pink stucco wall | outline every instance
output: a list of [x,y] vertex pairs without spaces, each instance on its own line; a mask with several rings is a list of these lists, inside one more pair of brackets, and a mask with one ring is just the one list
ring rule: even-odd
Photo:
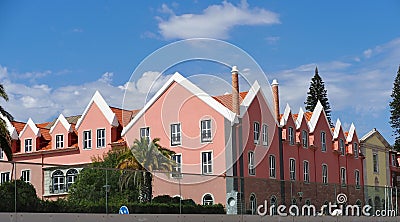
[[[150,127],[150,135],[151,139],[160,138],[160,144],[178,154],[182,154],[182,173],[196,174],[196,176],[191,176],[183,175],[181,182],[191,189],[186,189],[184,197],[194,199],[197,203],[201,203],[201,196],[205,193],[204,187],[218,187],[218,192],[224,195],[217,195],[215,188],[212,194],[216,197],[215,202],[224,203],[226,190],[224,180],[210,180],[211,177],[201,175],[202,171],[201,166],[201,153],[204,151],[212,151],[213,161],[213,175],[220,175],[226,173],[225,142],[225,118],[219,113],[179,84],[173,83],[157,100],[138,120],[127,132],[124,136],[129,145],[132,145],[135,139],[139,139],[140,128],[145,127]],[[167,177],[161,177],[154,180],[153,189],[153,196],[165,194],[176,195],[172,190],[177,186],[178,181]],[[200,136],[200,120],[211,119],[212,125],[212,142],[202,143]],[[181,145],[175,146],[171,146],[170,137],[170,123],[181,123],[181,137],[182,135]]]

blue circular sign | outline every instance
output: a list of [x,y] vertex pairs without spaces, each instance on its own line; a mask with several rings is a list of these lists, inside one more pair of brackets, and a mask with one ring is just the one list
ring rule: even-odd
[[129,214],[129,211],[127,207],[123,205],[124,206],[121,206],[119,210],[119,214]]

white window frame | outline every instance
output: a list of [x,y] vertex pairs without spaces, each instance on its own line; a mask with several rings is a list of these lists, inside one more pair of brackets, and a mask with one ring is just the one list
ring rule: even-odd
[[[201,152],[201,171],[203,175],[212,174],[213,172],[213,152],[211,151],[205,151]],[[208,155],[206,157],[206,158],[210,158],[205,161],[203,157],[204,154]]]
[[31,174],[31,170],[27,169],[23,170],[21,170],[21,180],[27,183],[30,183]]
[[143,127],[139,129],[140,133],[139,131],[140,137],[141,138],[146,138],[148,143],[150,142],[150,127]]
[[356,188],[360,188],[360,171],[359,170],[355,170],[355,182]]
[[10,181],[10,172],[1,172],[0,175],[0,184]]
[[259,144],[260,132],[260,123],[258,122],[254,122],[253,125],[254,130],[253,134],[254,140],[254,144]]
[[[176,178],[182,178],[182,153],[178,153],[173,155],[172,154],[172,159],[176,165],[173,168],[173,174],[172,172],[171,177]],[[179,158],[179,159],[177,158],[178,156]]]
[[269,155],[269,177],[272,178],[276,178],[276,159],[274,155]]
[[288,135],[289,145],[294,145],[294,131],[293,127],[289,127],[288,130]]
[[289,161],[289,176],[290,180],[294,181],[295,179],[296,181],[296,160],[294,158],[290,158]]
[[396,166],[395,167],[397,166],[396,161],[397,163],[396,159],[397,161],[396,155],[397,154],[393,153],[392,152],[391,157],[392,166]]
[[267,124],[263,124],[262,127],[262,143],[264,146],[268,146],[269,143],[268,138],[268,126]]
[[302,135],[302,147],[304,148],[308,148],[308,134],[306,130],[302,130],[301,137]]
[[212,142],[212,123],[211,119],[200,120],[200,133],[201,143]]
[[346,168],[342,167],[340,169],[340,181],[342,186],[346,186],[347,185],[347,181]]
[[249,151],[248,154],[248,171],[249,175],[255,176],[254,175],[256,174],[255,165],[255,160],[254,153],[253,151]]
[[[68,192],[69,187],[76,182],[77,176],[79,173],[79,171],[73,168],[72,169],[68,169],[65,176],[66,180],[65,178],[66,182],[65,180],[66,185],[66,189]],[[75,171],[77,172],[74,174],[70,172],[72,172]]]
[[323,131],[321,131],[321,150],[322,152],[326,152],[327,150],[326,137],[326,133]]
[[374,152],[373,155],[373,159],[372,157],[373,165],[372,163],[373,167],[373,172],[375,173],[379,173],[379,162],[378,153]]
[[359,158],[359,147],[358,143],[354,142],[353,145],[354,158],[357,159]]
[[[65,179],[65,175],[63,171],[59,170],[55,170],[51,175],[51,179],[52,193],[56,194],[61,193],[65,193],[66,189]],[[63,174],[59,175],[55,175],[56,172],[60,172]],[[56,188],[58,189],[55,189]]]
[[325,185],[329,184],[328,183],[328,165],[324,163],[323,165],[322,163],[322,183]]
[[303,181],[306,183],[310,183],[310,170],[309,161],[305,160],[303,162]]
[[[55,135],[55,149],[65,148],[64,147],[64,134],[59,134]],[[61,141],[60,139],[61,137]]]
[[257,199],[255,194],[253,193],[252,192],[249,198],[250,207],[251,213],[252,215],[256,215],[257,213]]
[[0,160],[3,160],[4,158],[4,153],[1,147],[0,148]]
[[171,146],[176,146],[181,145],[182,138],[181,135],[181,123],[172,123],[174,124],[170,124],[170,136]]
[[[92,149],[92,130],[85,130],[82,132],[83,136],[82,140],[83,142],[83,148],[84,150],[88,150]],[[87,137],[88,136],[90,137]]]
[[344,156],[345,154],[345,147],[344,140],[343,139],[339,139],[339,147],[341,155]]
[[24,141],[24,148],[25,152],[32,152],[33,150],[33,139],[31,138],[26,138]]
[[[106,147],[106,129],[104,128],[98,128],[100,129],[96,129],[96,148],[102,148]],[[100,132],[100,136],[99,134]],[[104,135],[101,135],[102,134]]]

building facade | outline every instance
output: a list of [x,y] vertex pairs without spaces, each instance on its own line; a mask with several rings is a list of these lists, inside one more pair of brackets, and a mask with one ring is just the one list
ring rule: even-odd
[[[13,140],[14,161],[22,161],[36,164],[30,165],[17,164],[17,169],[12,169],[10,163],[0,163],[1,181],[11,180],[10,172],[15,171],[15,178],[21,177],[35,186],[39,196],[45,199],[53,199],[68,194],[68,187],[73,184],[83,165],[90,163],[95,156],[102,156],[115,146],[126,145],[131,146],[135,139],[143,137],[150,139],[159,138],[161,145],[175,152],[173,159],[176,163],[174,173],[153,172],[153,196],[167,195],[193,199],[196,203],[205,204],[220,203],[227,207],[227,213],[255,213],[257,206],[267,200],[270,204],[313,204],[318,207],[327,202],[334,202],[337,193],[346,193],[351,203],[362,203],[364,199],[364,179],[363,156],[354,124],[346,132],[338,119],[334,128],[330,127],[321,103],[316,106],[313,112],[305,112],[301,109],[294,114],[288,104],[283,114],[279,113],[279,97],[278,84],[275,80],[272,85],[274,104],[269,104],[268,99],[269,93],[256,82],[245,92],[239,92],[238,73],[237,67],[233,67],[231,72],[232,76],[232,93],[213,97],[178,73],[173,75],[140,110],[124,110],[109,106],[97,91],[81,115],[70,117],[59,116],[54,122],[36,124],[30,118],[27,123],[15,122],[9,123],[9,130]],[[65,164],[72,167],[60,167]],[[52,167],[44,166],[51,163]]]

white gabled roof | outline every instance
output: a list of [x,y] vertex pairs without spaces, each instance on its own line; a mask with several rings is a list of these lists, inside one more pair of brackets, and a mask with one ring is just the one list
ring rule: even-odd
[[259,90],[260,90],[260,86],[258,82],[256,81],[255,81],[249,90],[246,96],[243,100],[241,104],[240,105],[240,117],[243,117],[249,107],[256,96]]
[[71,124],[69,124],[65,117],[61,114],[59,116],[52,127],[50,129],[50,134],[51,134],[56,126],[59,122],[63,125],[68,132],[72,132],[72,128]]
[[[262,89],[258,82],[259,81],[255,81],[249,90],[246,96],[240,105],[240,118],[242,118],[244,116],[257,94],[259,91],[264,100],[271,114],[274,115],[274,113],[271,109],[265,95],[263,88]],[[277,118],[272,118],[274,119],[276,124],[278,125]]]
[[360,142],[364,142],[368,139],[372,137],[374,135],[376,135],[379,140],[383,143],[385,147],[389,149],[391,147],[389,143],[386,140],[376,128],[373,128],[373,129],[363,136],[360,140]]
[[313,113],[310,119],[309,123],[310,129],[310,133],[312,133],[314,132],[316,125],[317,127],[318,120],[321,114],[323,115],[327,125],[330,127],[330,125],[326,116],[326,114],[324,110],[324,108],[319,100],[318,101],[313,111]]
[[353,138],[355,131],[355,127],[353,123],[352,123],[348,132],[348,134],[346,140],[347,142],[351,142],[353,139]]
[[236,114],[217,101],[205,92],[191,82],[180,74],[177,71],[156,93],[145,105],[139,112],[128,124],[122,131],[122,135],[123,137],[126,133],[144,114],[163,94],[171,85],[175,82],[183,87],[189,91],[194,95],[207,104],[212,108],[218,112],[223,116],[230,121],[232,125],[237,122],[237,118]]
[[14,140],[18,140],[19,137],[18,136],[17,130],[15,128],[8,119],[1,114],[0,113],[0,118],[2,118],[5,122],[7,126],[7,128],[12,139]]
[[41,136],[39,129],[30,117],[29,119],[25,125],[22,131],[20,132],[19,137],[21,137],[24,133],[27,128],[28,127],[32,128],[31,129],[37,137]]
[[340,119],[337,119],[335,126],[333,135],[333,139],[334,139],[338,138],[341,127],[341,123]]
[[96,91],[94,95],[84,111],[82,115],[78,120],[75,128],[78,129],[83,120],[86,116],[87,112],[88,112],[90,107],[92,104],[93,103],[95,103],[99,108],[110,124],[110,125],[114,126],[118,126],[119,124],[116,116],[114,112],[113,113],[109,106],[99,92],[100,91]]
[[301,126],[302,121],[304,117],[304,112],[302,108],[300,107],[297,118],[295,122],[296,128],[296,130],[300,128]]
[[287,103],[285,108],[284,113],[280,121],[280,125],[283,126],[285,126],[289,117],[291,113],[291,109],[288,103]]

